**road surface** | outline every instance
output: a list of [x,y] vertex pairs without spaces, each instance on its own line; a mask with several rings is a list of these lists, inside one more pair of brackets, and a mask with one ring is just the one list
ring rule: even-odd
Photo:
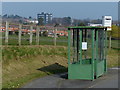
[[93,81],[87,80],[69,80],[65,78],[67,74],[66,73],[53,75],[48,76],[41,78],[37,78],[39,79],[34,80],[31,82],[22,87],[23,88],[87,88],[85,89],[90,88],[118,88],[118,72],[119,68],[110,68],[112,69],[108,69],[107,75],[106,73],[105,75],[100,77],[97,79]]

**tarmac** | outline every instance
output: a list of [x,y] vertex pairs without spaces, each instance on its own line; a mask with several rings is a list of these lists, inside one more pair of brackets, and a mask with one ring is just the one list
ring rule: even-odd
[[21,88],[87,88],[85,89],[90,88],[118,88],[118,76],[120,68],[110,68],[106,74],[98,78],[93,81],[89,80],[71,80],[67,79],[67,73],[58,74],[46,76],[45,77],[36,79],[29,83],[28,83],[24,86]]

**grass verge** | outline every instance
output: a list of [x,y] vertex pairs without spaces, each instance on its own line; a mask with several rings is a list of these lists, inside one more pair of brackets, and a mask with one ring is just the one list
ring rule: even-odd
[[38,77],[42,77],[43,76],[57,73],[66,72],[67,70],[67,49],[66,47],[62,47],[46,46],[39,46],[33,47],[29,46],[31,47],[3,47],[3,88],[18,88],[25,84],[27,82]]
[[[67,70],[67,47],[63,46],[55,46],[57,47],[51,46],[23,46],[19,47],[11,46],[9,47],[3,47],[2,50],[3,60],[2,65],[3,63],[3,86],[1,87],[6,88],[18,88],[30,81],[36,78],[41,77],[52,74],[66,72]],[[120,50],[116,49],[111,49],[109,50],[108,51],[107,59],[108,63],[108,67],[113,67],[118,66],[118,55],[120,51]]]

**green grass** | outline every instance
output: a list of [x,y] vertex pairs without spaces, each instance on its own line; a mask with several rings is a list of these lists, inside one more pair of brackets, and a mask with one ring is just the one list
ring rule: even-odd
[[[23,46],[19,47],[11,46],[9,47],[4,47],[2,48],[3,54],[3,88],[18,88],[22,86],[28,82],[36,78],[41,77],[48,75],[57,73],[66,72],[67,70],[67,47],[61,46],[55,46],[57,47],[51,46]],[[120,50],[116,49],[111,49],[109,50],[108,51],[107,59],[108,63],[108,67],[113,67],[118,66],[118,54],[120,51]],[[41,69],[42,68],[44,69]]]
[[120,50],[120,49],[108,49],[107,54],[107,66],[110,67],[115,67],[120,66],[119,60]]
[[[119,49],[120,47],[120,40],[112,40],[111,42],[111,46],[112,48],[116,48]],[[109,39],[107,42],[107,47],[109,44]]]
[[[39,44],[42,45],[54,45],[54,38],[52,37],[48,37],[40,36],[39,40],[40,38]],[[8,45],[18,45],[18,36],[14,34],[15,35],[9,35]],[[57,45],[60,45],[67,46],[67,42],[67,37],[58,37],[57,40]],[[22,39],[21,44],[24,45],[30,45],[29,40],[28,40],[30,36],[27,34],[21,37]],[[36,45],[36,37],[37,36],[33,35],[32,45]],[[3,39],[2,41],[2,45],[5,45],[5,40]],[[66,41],[66,42],[63,42],[62,40]],[[5,37],[4,33],[3,36],[4,37]],[[59,42],[59,40],[60,40],[60,41]]]
[[[35,46],[37,47],[30,46],[26,46],[24,47],[3,47],[3,88],[16,88],[20,87],[29,81],[39,77],[42,77],[48,75],[57,73],[66,72],[67,70],[67,47],[57,46],[58,47],[50,46]],[[40,68],[47,67],[45,66],[49,67],[42,70],[37,70]]]
[[[9,40],[9,45],[7,48],[6,46],[2,47],[3,69],[3,88],[16,88],[20,87],[30,81],[36,78],[41,77],[52,74],[56,73],[65,72],[67,71],[67,42],[57,42],[57,47],[53,46],[54,43],[49,40],[53,40],[53,38],[49,37],[40,37],[40,39],[44,39],[47,41],[40,41],[40,46],[34,46],[35,44],[35,40],[33,41],[33,45],[29,46],[26,45],[29,45],[29,41],[25,40],[22,40],[22,44],[27,46],[19,46],[21,47],[16,46],[18,42],[16,41],[18,40]],[[114,49],[112,49],[108,50],[107,60],[108,64],[108,67],[114,67],[118,66],[118,54],[120,53],[120,49],[116,48]],[[59,64],[56,66],[56,65],[50,69],[48,69],[50,68],[44,69],[48,71],[46,72],[47,71],[38,70],[36,69],[42,68],[46,66],[54,65],[55,63]],[[59,37],[61,38],[57,38],[57,40],[67,40],[67,38],[65,37]],[[119,41],[115,40],[111,42],[117,43],[113,45],[116,47],[116,44],[118,44],[118,42]],[[29,36],[24,36],[27,37]],[[35,39],[35,36],[34,37]]]
[[[52,37],[48,37],[40,36],[40,40],[39,44],[42,45],[54,45],[54,38]],[[8,45],[16,45],[14,46],[18,45],[18,36],[14,34],[15,35],[9,35],[10,38],[9,39]],[[57,40],[57,42],[56,42],[59,47],[59,45],[63,46],[67,46],[67,39],[69,38],[65,37],[58,37]],[[21,44],[24,45],[30,45],[29,40],[26,40],[29,39],[30,36],[27,34],[23,36],[22,35],[22,39]],[[112,48],[120,48],[120,40],[112,40]],[[32,45],[36,45],[36,39],[35,41],[36,37],[37,36],[33,35],[33,40]],[[2,43],[2,45],[5,45],[5,41],[3,38]],[[107,45],[109,45],[109,39],[107,42]],[[3,32],[2,36],[4,37],[5,36]],[[23,39],[24,37],[25,39]]]

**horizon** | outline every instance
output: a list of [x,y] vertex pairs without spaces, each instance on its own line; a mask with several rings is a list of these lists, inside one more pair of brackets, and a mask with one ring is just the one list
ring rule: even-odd
[[57,18],[68,17],[68,16],[72,18],[73,19],[82,19],[80,20],[87,19],[93,20],[96,19],[102,19],[102,15],[103,16],[109,15],[113,17],[113,20],[118,20],[118,3],[116,2],[98,2],[100,3],[96,2],[3,2],[2,5],[2,15],[6,14],[10,15],[14,14],[12,15],[17,15],[28,18],[30,16],[37,19],[37,14],[43,12],[51,13],[53,14],[53,18]]

